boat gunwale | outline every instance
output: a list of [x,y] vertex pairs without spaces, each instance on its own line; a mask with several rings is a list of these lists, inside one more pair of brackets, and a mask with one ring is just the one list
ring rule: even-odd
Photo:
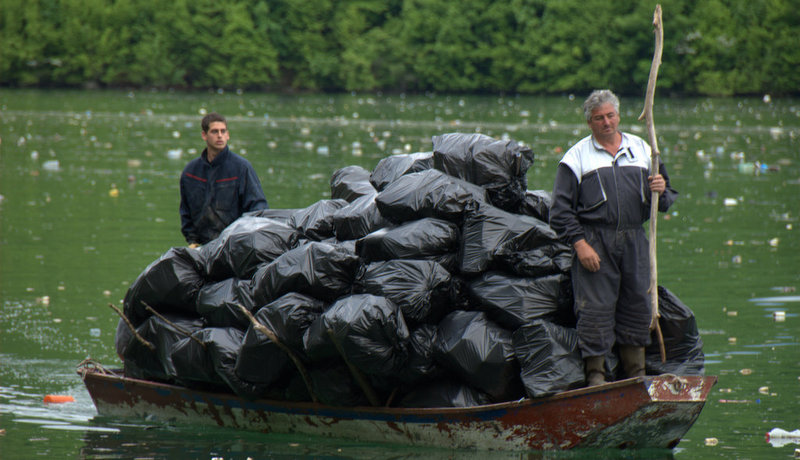
[[[127,377],[119,373],[119,369],[101,371],[89,368],[82,368],[77,371],[84,381],[90,373],[93,379],[130,383],[155,389],[182,392],[246,404],[255,404],[272,406],[283,411],[295,411],[310,412],[331,411],[340,415],[345,412],[351,412],[355,414],[393,415],[448,416],[467,416],[473,414],[483,414],[491,412],[523,409],[561,400],[603,393],[625,387],[640,390],[652,401],[656,401],[648,393],[648,389],[652,382],[675,376],[670,375],[637,377],[605,383],[601,385],[570,390],[539,398],[524,397],[518,400],[464,407],[434,407],[420,408],[373,406],[337,406],[305,401],[291,401],[267,399],[247,399],[236,394],[194,389],[175,384]],[[715,376],[694,376],[709,384],[709,388],[715,384],[717,379]],[[688,403],[696,403],[698,400],[684,400]],[[702,402],[707,400],[703,397]]]

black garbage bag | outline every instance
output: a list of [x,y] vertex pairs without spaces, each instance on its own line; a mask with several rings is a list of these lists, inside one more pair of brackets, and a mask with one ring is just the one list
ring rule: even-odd
[[549,212],[552,202],[551,192],[544,190],[527,190],[518,210],[516,212],[534,217],[545,222],[549,222]]
[[493,206],[481,206],[478,210],[467,211],[462,229],[461,261],[460,268],[463,274],[477,274],[485,271],[490,267],[495,250],[502,244],[514,237],[528,232],[528,241],[539,241],[543,244],[557,241],[557,236],[548,224],[533,217],[510,213]]
[[426,170],[433,168],[433,152],[418,152],[416,153],[391,155],[380,160],[372,172],[369,179],[374,188],[380,191],[400,177],[409,174]]
[[124,360],[124,356],[132,338],[135,336],[128,326],[122,318],[120,318],[115,332],[115,349],[120,360]]
[[145,308],[145,304],[150,306],[161,314],[174,313],[192,316],[196,314],[196,300],[199,292],[204,283],[203,273],[203,264],[199,251],[185,247],[174,247],[169,250],[145,269],[130,286],[123,301],[125,315],[136,327],[151,315]]
[[260,264],[268,263],[295,246],[299,237],[297,230],[287,224],[277,220],[258,217],[242,216],[224,229],[218,238],[207,243],[200,250],[206,266],[206,274],[210,279],[218,281],[234,277],[242,279],[250,279]]
[[478,207],[482,203],[488,203],[485,190],[478,186],[448,175],[440,171],[431,169],[402,176],[390,184],[377,195],[376,202],[379,210],[384,217],[394,222],[399,223],[427,217],[434,217],[454,222],[460,224],[466,211]]
[[570,277],[563,274],[534,278],[511,276],[501,272],[491,271],[483,274],[469,282],[469,290],[472,309],[486,312],[490,318],[504,328],[513,331],[538,319],[543,319],[563,325],[574,327],[576,321],[573,310],[572,291]]
[[303,336],[312,323],[325,311],[326,303],[309,296],[293,292],[284,295],[258,310],[255,316],[258,321],[274,333],[280,341],[300,358],[304,358]]
[[232,391],[239,396],[249,399],[255,399],[266,393],[268,385],[249,382],[243,380],[236,375],[235,369],[237,358],[240,352],[245,333],[235,328],[205,328],[195,332],[193,336],[196,340],[189,338],[182,339],[173,349],[172,357],[179,379],[191,387],[216,389]]
[[521,368],[521,378],[528,396],[532,398],[537,398],[584,386],[585,382],[584,364],[578,346],[578,338],[577,333],[574,329],[562,327],[544,320],[537,320],[529,324],[523,326],[515,331],[512,337],[514,351]]
[[312,242],[286,252],[271,263],[261,266],[253,277],[253,295],[257,305],[264,305],[289,292],[298,292],[324,301],[330,302],[350,292],[355,274],[360,262],[358,256],[339,246],[320,242]]
[[382,216],[375,201],[376,194],[362,196],[356,199],[348,205],[335,212],[333,216],[333,223],[336,236],[338,240],[354,240],[365,236],[372,232],[385,227],[390,226],[390,222]]
[[234,371],[237,377],[243,381],[268,387],[281,379],[293,364],[286,352],[251,325],[247,330],[242,341],[241,347],[235,362]]
[[433,218],[426,218],[415,221],[408,222],[397,227],[380,229],[356,241],[356,253],[367,262],[396,259],[425,259],[435,256],[456,252],[458,246],[460,233],[459,228],[453,223],[444,220]]
[[433,353],[438,326],[433,324],[422,324],[411,332],[408,344],[409,355],[407,364],[398,376],[399,380],[406,384],[415,384],[436,379],[444,373],[442,369],[434,360]]
[[572,264],[573,251],[571,247],[563,243],[557,242],[552,242],[530,249],[525,247],[527,243],[523,241],[523,237],[531,232],[526,232],[521,235],[513,238],[501,244],[496,248],[492,257],[494,266],[500,269],[514,273],[521,276],[537,277],[561,273],[568,274]]
[[513,140],[498,140],[482,134],[449,133],[433,137],[434,167],[448,174],[481,186],[486,189],[493,205],[511,212],[517,211],[527,189],[527,171],[534,161],[534,154],[528,147],[522,146]]
[[354,165],[341,168],[333,173],[330,180],[331,194],[331,199],[343,199],[351,203],[358,198],[370,195],[375,195],[377,192],[370,182],[370,172],[363,167]]
[[[194,332],[191,337],[185,337],[179,340],[172,348],[171,357],[176,373],[175,380],[187,387],[207,390],[222,391],[231,391],[225,381],[217,374],[212,356],[210,343],[221,336],[225,342],[230,342],[224,339],[227,335],[228,328],[205,328]],[[239,343],[241,343],[241,332],[239,332]]]
[[295,212],[299,211],[299,209],[275,209],[269,208],[260,210],[247,212],[243,214],[243,216],[265,218],[276,220],[282,223],[287,223],[289,219]]
[[137,339],[122,320],[117,331],[118,351],[123,361],[125,375],[128,377],[151,380],[169,381],[177,375],[171,359],[171,352],[175,344],[183,338],[203,327],[203,323],[200,318],[166,314],[165,321],[156,316],[151,316],[135,329],[139,335],[155,347],[155,352]]
[[519,376],[519,368],[515,358],[511,338],[511,333],[489,320],[485,313],[476,311],[455,311],[446,316],[439,324],[434,350],[434,358],[440,365],[454,373],[469,385],[486,393],[496,402],[518,399],[523,393],[522,385]]
[[369,405],[367,398],[360,386],[356,382],[347,366],[340,359],[331,364],[317,366],[313,366],[308,370],[313,391],[320,403],[335,406],[350,407],[365,406]]
[[437,262],[429,260],[396,259],[368,264],[359,273],[355,281],[354,290],[388,298],[400,308],[406,321],[411,325],[425,322],[437,323],[450,309],[453,292],[452,275]]
[[699,333],[695,317],[691,309],[687,306],[673,293],[664,287],[658,285],[659,314],[660,313],[659,323],[664,341],[666,354],[666,362],[661,362],[658,340],[653,333],[651,340],[651,345],[646,348],[646,365],[647,373],[653,375],[668,373],[676,375],[705,375],[704,362],[703,342]]
[[306,208],[295,212],[290,218],[288,224],[298,230],[301,235],[307,239],[318,241],[335,236],[334,229],[334,214],[340,209],[348,205],[348,201],[341,199],[333,199],[329,200],[321,200],[314,204]]
[[357,294],[342,298],[332,304],[309,328],[304,337],[304,343],[308,357],[315,362],[330,359],[332,352],[337,352],[336,343],[340,346],[347,360],[365,374],[387,377],[394,376],[403,369],[407,361],[409,332],[399,308],[388,299],[368,294]]
[[488,395],[461,382],[445,380],[441,380],[435,382],[427,383],[414,389],[406,395],[399,402],[397,406],[411,408],[467,407],[471,407],[488,404],[492,402]]
[[258,306],[253,298],[252,287],[249,280],[242,280],[235,278],[230,278],[226,280],[206,284],[200,291],[197,301],[197,313],[202,316],[210,327],[235,327],[241,330],[246,330],[250,323],[248,317],[240,310],[239,305],[245,307],[249,311],[254,311]]

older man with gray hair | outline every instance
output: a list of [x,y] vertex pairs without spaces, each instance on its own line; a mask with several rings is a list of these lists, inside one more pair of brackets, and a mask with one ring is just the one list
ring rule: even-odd
[[649,285],[649,251],[643,224],[649,218],[651,192],[659,192],[659,211],[665,212],[676,198],[677,192],[672,189],[663,163],[659,163],[659,171],[650,171],[651,147],[640,137],[619,131],[619,99],[610,90],[595,90],[584,102],[584,114],[592,134],[582,139],[566,152],[557,169],[550,218],[551,226],[575,251],[572,267],[572,279],[580,349],[585,365],[587,384],[591,386],[606,383],[605,357],[617,344],[625,376],[630,377],[645,375],[644,348],[650,341],[649,327],[651,319],[650,301],[647,292]]

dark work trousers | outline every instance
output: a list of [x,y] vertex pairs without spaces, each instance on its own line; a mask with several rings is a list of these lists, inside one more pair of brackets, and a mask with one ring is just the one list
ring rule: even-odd
[[580,350],[584,358],[608,354],[615,342],[624,345],[647,346],[650,342],[649,326],[651,321],[650,300],[647,292],[649,285],[649,248],[643,227],[625,229],[584,225],[585,239],[600,256],[600,269],[596,272],[587,271],[575,256],[572,266],[572,279]]

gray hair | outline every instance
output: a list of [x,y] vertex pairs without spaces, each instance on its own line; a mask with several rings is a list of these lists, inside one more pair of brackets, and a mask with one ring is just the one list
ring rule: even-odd
[[592,112],[599,107],[610,102],[612,104],[616,112],[619,113],[619,99],[612,91],[605,89],[603,90],[594,90],[585,101],[583,106],[585,118],[587,122],[590,121]]

